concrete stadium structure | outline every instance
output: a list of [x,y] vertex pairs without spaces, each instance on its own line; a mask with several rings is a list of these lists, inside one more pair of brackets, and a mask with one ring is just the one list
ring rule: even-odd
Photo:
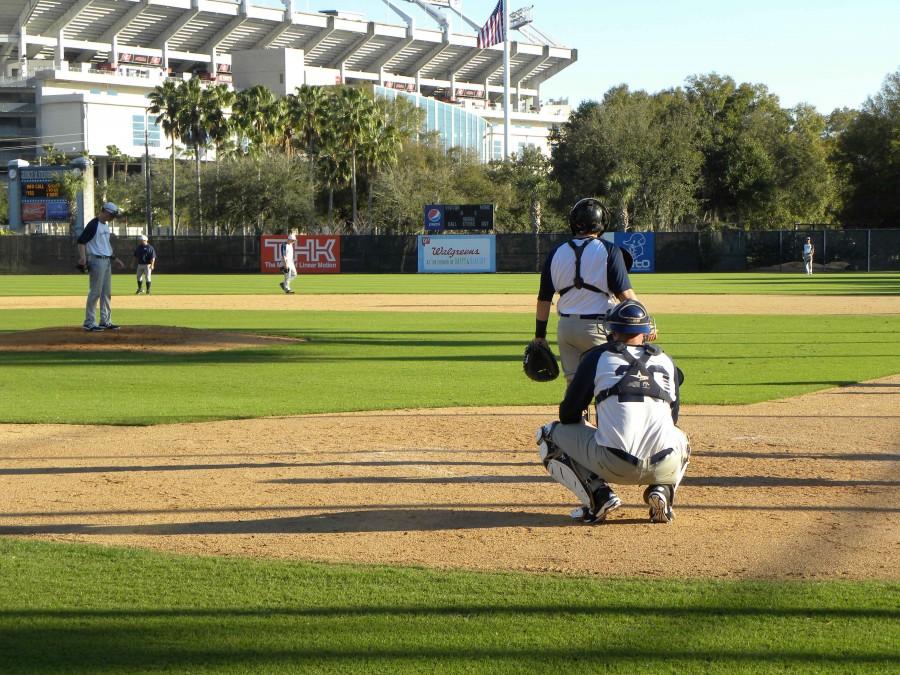
[[[131,156],[144,155],[144,129],[148,130],[151,156],[167,157],[166,142],[147,110],[147,94],[166,78],[199,76],[210,81],[231,83],[237,90],[263,83],[281,96],[301,85],[368,84],[413,96],[419,105],[436,108],[428,117],[430,128],[439,131],[448,146],[462,139],[485,160],[503,156],[503,45],[478,49],[475,23],[459,11],[459,0],[382,0],[404,20],[398,25],[372,21],[354,13],[296,11],[293,0],[284,0],[282,6],[257,6],[250,0],[4,0],[0,5],[0,172],[11,158],[39,156],[41,146],[51,145],[68,154],[86,153],[103,163],[109,144]],[[511,41],[511,152],[531,144],[546,152],[548,131],[566,119],[567,106],[541,105],[540,85],[577,60],[577,51],[545,40]],[[466,33],[453,32],[442,11],[454,11],[466,24]],[[414,9],[431,25],[420,25],[412,15]],[[546,38],[541,32],[522,30],[528,36]]]

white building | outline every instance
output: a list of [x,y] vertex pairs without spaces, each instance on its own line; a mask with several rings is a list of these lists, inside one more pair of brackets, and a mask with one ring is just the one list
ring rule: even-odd
[[[283,7],[256,6],[247,0],[4,0],[0,4],[0,172],[10,158],[33,157],[40,146],[51,145],[69,154],[87,153],[103,162],[109,144],[132,156],[144,155],[144,129],[148,130],[150,155],[168,157],[165,140],[147,112],[147,94],[167,77],[189,77],[196,73],[209,80],[231,82],[238,89],[262,83],[282,96],[302,84],[323,85],[364,83],[416,95],[432,123],[450,146],[462,139],[486,160],[503,156],[503,45],[478,49],[474,22],[461,14],[456,3],[423,0],[382,0],[403,19],[399,25],[369,21],[360,13],[295,11],[293,0],[284,0]],[[577,59],[577,51],[545,40],[514,41],[510,43],[511,117],[511,152],[531,144],[547,152],[548,131],[566,120],[568,109],[541,109],[540,85]],[[439,10],[454,11],[467,22],[465,33],[454,32]],[[422,26],[411,15],[415,9],[433,26]],[[522,28],[527,37],[547,37]]]

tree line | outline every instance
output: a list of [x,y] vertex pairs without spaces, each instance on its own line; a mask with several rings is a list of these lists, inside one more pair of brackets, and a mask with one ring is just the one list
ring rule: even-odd
[[[443,146],[437,135],[422,132],[422,112],[404,97],[386,101],[359,87],[301,87],[283,98],[260,86],[234,93],[223,85],[205,86],[198,80],[167,80],[150,94],[150,111],[161,126],[170,149],[169,161],[151,161],[153,222],[174,224],[176,232],[222,233],[297,230],[311,232],[413,232],[421,229],[425,203],[495,203],[497,231],[565,231],[567,207],[583,196],[597,196],[609,204],[617,229],[789,228],[799,223],[829,226],[900,227],[900,70],[885,77],[882,88],[858,109],[838,109],[825,116],[807,104],[785,109],[763,84],[740,83],[715,73],[688,78],[685,85],[651,94],[621,86],[608,90],[601,100],[583,102],[551,136],[550,158],[530,147],[504,161],[481,163],[475,152]],[[134,219],[144,212],[143,183],[128,179],[127,158],[113,159],[125,168],[103,185],[103,196],[123,203]]]

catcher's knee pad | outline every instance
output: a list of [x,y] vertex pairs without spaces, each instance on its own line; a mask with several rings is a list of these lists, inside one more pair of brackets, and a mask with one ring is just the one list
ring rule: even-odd
[[591,491],[588,485],[585,483],[572,466],[568,457],[563,454],[557,458],[551,459],[545,463],[548,472],[554,480],[567,488],[576,495],[583,506],[589,509],[594,507]]
[[549,461],[555,458],[562,456],[562,453],[558,446],[552,441],[552,431],[558,423],[555,421],[538,428],[536,432],[536,442],[539,447],[539,455],[546,468]]

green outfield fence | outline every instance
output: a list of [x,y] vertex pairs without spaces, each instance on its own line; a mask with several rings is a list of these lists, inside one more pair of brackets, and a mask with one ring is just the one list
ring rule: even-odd
[[[815,243],[817,271],[900,271],[900,229],[832,230],[677,232],[656,232],[656,272],[797,272],[800,265],[800,252],[806,237],[810,235]],[[169,273],[254,273],[259,271],[260,243],[258,237],[175,237],[151,241],[157,250],[161,265]],[[416,235],[346,235],[341,237],[341,271],[348,273],[417,273]],[[73,273],[77,255],[72,238],[65,236],[29,235],[0,236],[0,274],[56,274]],[[568,238],[565,233],[535,234],[496,234],[497,272],[535,272],[551,249]],[[137,243],[137,239],[120,237],[113,242],[118,256],[129,262]]]

